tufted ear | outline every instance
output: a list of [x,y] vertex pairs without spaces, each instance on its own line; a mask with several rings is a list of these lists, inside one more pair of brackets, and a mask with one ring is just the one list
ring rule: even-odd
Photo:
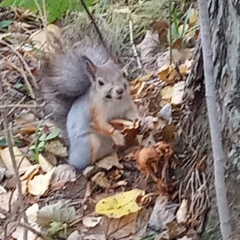
[[82,57],[83,62],[88,73],[95,79],[96,69],[96,67],[90,59],[84,55]]

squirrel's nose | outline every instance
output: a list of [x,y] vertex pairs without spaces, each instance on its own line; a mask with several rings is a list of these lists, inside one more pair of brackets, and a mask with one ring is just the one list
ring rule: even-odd
[[119,88],[115,91],[119,94],[122,94],[123,92],[123,88]]

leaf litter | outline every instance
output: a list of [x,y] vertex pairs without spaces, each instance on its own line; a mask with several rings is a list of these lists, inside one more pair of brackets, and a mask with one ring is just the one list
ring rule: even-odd
[[[174,124],[175,110],[182,107],[186,80],[190,73],[192,62],[192,49],[182,47],[182,39],[175,40],[172,54],[173,61],[170,65],[169,49],[167,46],[167,32],[169,27],[164,20],[159,19],[151,26],[152,30],[147,32],[144,39],[136,46],[141,52],[140,59],[146,65],[145,74],[139,75],[130,84],[130,91],[142,117],[141,121],[133,122],[121,119],[114,119],[111,124],[125,134],[128,145],[119,152],[103,159],[86,170],[84,176],[78,173],[62,160],[67,157],[67,149],[56,132],[43,117],[40,109],[35,100],[37,90],[36,72],[42,51],[51,51],[47,46],[47,37],[45,32],[39,29],[35,16],[19,11],[23,21],[14,20],[7,34],[1,34],[1,53],[4,57],[1,61],[2,71],[6,93],[5,105],[11,105],[9,115],[12,119],[12,132],[15,143],[14,154],[19,166],[25,201],[27,206],[26,212],[30,225],[40,232],[52,237],[63,236],[73,239],[139,239],[149,236],[153,236],[157,239],[196,239],[201,232],[206,212],[209,206],[209,200],[204,169],[193,163],[186,170],[185,176],[181,178],[175,173],[185,165],[179,160],[175,150],[174,140],[178,130]],[[8,147],[2,147],[0,151],[0,164],[5,170],[1,170],[1,182],[0,203],[4,211],[1,217],[5,219],[14,212],[14,205],[17,193],[10,188],[8,184],[14,176]],[[6,226],[6,231],[15,239],[22,239],[23,227],[19,226],[12,233]],[[188,29],[197,23],[197,11],[193,8],[190,13]],[[39,146],[37,141],[42,141],[41,146],[37,153],[37,161],[29,151],[23,151],[32,146]],[[48,31],[58,32],[58,27],[53,24],[48,26]],[[38,235],[31,233],[30,239],[42,239]],[[19,108],[14,106],[25,104],[27,106]],[[51,158],[59,158],[58,164]],[[184,28],[180,24],[179,31]],[[31,148],[36,152],[36,147]]]

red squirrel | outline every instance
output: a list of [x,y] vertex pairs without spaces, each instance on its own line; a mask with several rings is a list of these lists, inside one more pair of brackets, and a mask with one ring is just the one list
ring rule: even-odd
[[45,102],[44,110],[46,114],[52,114],[52,119],[61,130],[67,141],[69,149],[69,163],[78,169],[83,169],[92,164],[96,161],[116,151],[113,145],[122,146],[125,144],[125,139],[121,132],[113,127],[108,121],[118,118],[132,120],[139,119],[138,112],[129,93],[128,83],[120,66],[111,58],[109,49],[102,43],[92,25],[88,25],[83,31],[81,40],[72,45],[67,43],[60,37],[54,37],[55,50],[50,54],[44,63],[41,68],[41,88]]

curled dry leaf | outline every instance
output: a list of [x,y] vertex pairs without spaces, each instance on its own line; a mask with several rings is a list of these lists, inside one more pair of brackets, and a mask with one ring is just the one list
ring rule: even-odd
[[99,186],[103,188],[108,189],[112,186],[111,185],[105,173],[103,172],[98,172],[98,173],[94,175],[91,179],[93,181]]
[[84,216],[86,217],[83,217],[82,221],[84,226],[88,228],[92,228],[98,225],[102,219],[102,217],[88,216]]
[[97,162],[96,164],[99,168],[103,168],[107,170],[109,170],[113,167],[116,167],[120,169],[123,169],[123,165],[119,163],[119,159],[117,154],[115,153],[114,153],[110,155],[109,156],[105,157]]
[[143,208],[137,203],[137,199],[140,197],[145,195],[145,190],[136,189],[129,191],[120,193],[113,196],[101,199],[96,205],[95,208],[95,213],[105,215],[111,218],[120,218],[129,214],[132,213],[138,212],[138,211]]
[[139,170],[140,171],[145,173],[147,177],[147,179],[150,175],[154,181],[157,182],[158,180],[157,176],[156,178],[157,167],[159,159],[159,155],[156,150],[152,147],[147,147],[140,150],[136,153],[136,160],[137,166]]
[[186,223],[188,219],[188,201],[185,199],[184,198],[180,206],[180,207],[177,212],[176,214],[176,218],[178,223]]
[[33,177],[34,176],[38,173],[39,169],[39,165],[37,164],[33,164],[35,165],[30,166],[24,174],[24,176],[23,174],[20,178],[21,181],[27,180],[31,180]]
[[133,121],[118,119],[114,119],[109,122],[113,125],[113,127],[116,129],[120,130],[123,135],[125,135],[126,142],[129,143],[126,145],[130,146],[133,143],[136,138],[136,137],[139,132],[140,124],[140,122],[136,120],[137,121]]
[[[27,171],[29,167],[31,167],[32,166],[28,159],[25,157],[23,155],[19,148],[15,147],[13,147],[13,150],[17,166],[20,164],[19,171],[20,175],[21,174]],[[13,174],[14,172],[14,171],[10,154],[9,149],[8,147],[0,151],[0,155],[3,162],[8,171]]]
[[55,168],[54,167],[51,171],[43,175],[36,175],[33,179],[28,182],[28,189],[29,193],[35,196],[41,196],[45,194],[49,187],[51,181],[52,175],[54,171]]
[[161,80],[170,84],[175,83],[176,80],[179,74],[176,69],[175,66],[176,65],[171,64],[173,65],[166,65],[160,68],[160,69],[157,75],[158,75],[158,76]]

